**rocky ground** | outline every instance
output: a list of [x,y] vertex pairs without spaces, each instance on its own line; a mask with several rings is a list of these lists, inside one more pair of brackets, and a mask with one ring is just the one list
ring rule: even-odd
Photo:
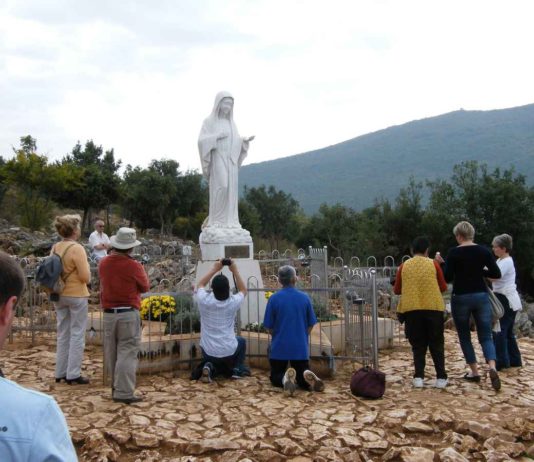
[[54,395],[66,415],[81,461],[201,461],[205,462],[256,461],[451,461],[478,460],[486,461],[533,460],[534,454],[534,340],[522,339],[520,344],[525,364],[522,369],[512,369],[501,373],[503,388],[499,394],[493,391],[487,378],[480,385],[462,381],[464,366],[454,331],[447,334],[447,362],[451,383],[446,390],[434,389],[430,378],[422,390],[412,390],[410,351],[405,341],[397,341],[395,349],[381,354],[380,367],[387,375],[387,390],[383,399],[375,401],[357,399],[350,394],[348,387],[353,364],[341,365],[335,378],[326,380],[326,392],[320,393],[298,392],[292,399],[271,386],[266,371],[253,369],[253,376],[239,381],[223,380],[210,384],[190,382],[186,371],[140,377],[137,391],[145,397],[144,402],[128,406],[111,402],[109,388],[102,385],[102,347],[88,345],[83,372],[93,380],[90,386],[56,385],[53,379],[55,346],[51,341],[32,347],[17,339],[0,354],[0,365],[8,377],[24,385]]

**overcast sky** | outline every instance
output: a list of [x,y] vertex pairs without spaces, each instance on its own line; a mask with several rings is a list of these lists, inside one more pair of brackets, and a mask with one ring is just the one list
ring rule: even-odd
[[200,167],[196,142],[202,121],[211,112],[214,96],[220,89],[232,92],[235,98],[234,118],[242,136],[255,135],[246,163],[253,163],[313,150],[386,127],[463,108],[488,110],[534,103],[534,1],[500,0],[370,0],[366,1],[222,0],[0,0],[0,156],[9,157],[22,135],[31,134],[37,141],[39,152],[57,160],[70,151],[77,141],[92,139],[106,149],[112,148],[123,163],[146,166],[151,159],[175,158],[183,170]]

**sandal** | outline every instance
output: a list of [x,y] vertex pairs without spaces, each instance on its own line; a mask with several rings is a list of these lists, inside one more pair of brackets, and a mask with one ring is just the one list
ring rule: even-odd
[[467,380],[467,381],[479,383],[481,380],[481,379],[480,375],[470,375],[469,373],[465,373],[465,374],[463,377],[463,379]]

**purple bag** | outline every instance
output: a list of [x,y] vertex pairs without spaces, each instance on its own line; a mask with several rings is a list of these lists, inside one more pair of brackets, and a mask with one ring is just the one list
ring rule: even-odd
[[350,384],[350,388],[353,395],[366,398],[377,399],[382,397],[385,391],[385,374],[382,372],[366,366],[353,373]]

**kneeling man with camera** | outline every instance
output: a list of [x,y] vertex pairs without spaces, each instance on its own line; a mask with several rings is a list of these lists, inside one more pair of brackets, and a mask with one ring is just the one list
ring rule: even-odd
[[[211,382],[213,378],[219,375],[237,379],[250,374],[249,369],[244,365],[246,348],[246,342],[244,338],[234,335],[235,316],[241,305],[247,292],[245,284],[234,261],[230,259],[222,259],[214,263],[213,268],[201,278],[196,287],[195,296],[199,309],[201,321],[201,333],[200,344],[202,352],[202,362],[192,373],[192,380],[202,379],[206,383]],[[218,274],[224,266],[228,266],[233,276],[238,291],[235,295],[230,293],[230,286],[228,278],[222,274]],[[211,281],[212,292],[208,292],[204,287]]]

